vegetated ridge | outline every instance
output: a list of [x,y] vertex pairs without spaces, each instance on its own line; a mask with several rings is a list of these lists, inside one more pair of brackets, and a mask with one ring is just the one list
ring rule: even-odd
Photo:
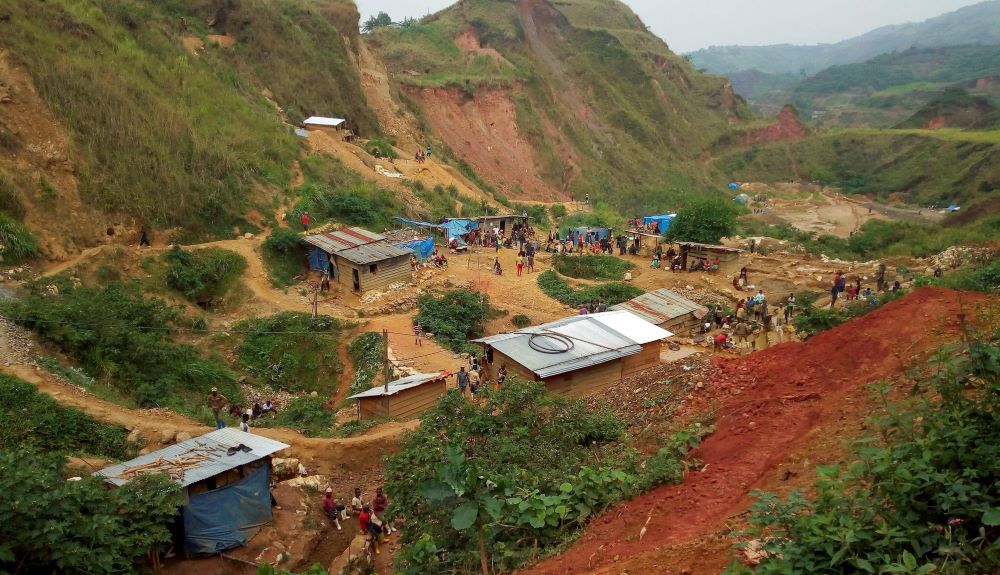
[[555,3],[544,0],[494,1],[466,0],[416,23],[376,31],[370,40],[399,84],[402,94],[449,153],[472,168],[484,181],[512,197],[541,199],[610,198],[623,210],[649,205],[649,197],[628,197],[628,188],[674,190],[704,185],[703,172],[696,158],[717,137],[747,116],[747,109],[724,79],[701,75],[649,31],[632,11],[618,1],[574,0]]
[[922,22],[882,27],[862,35],[836,43],[804,46],[791,44],[762,46],[715,46],[693,52],[688,55],[694,65],[713,73],[728,75],[735,72],[754,70],[769,74],[812,74],[831,66],[861,62],[882,54],[909,50],[914,47],[925,48],[974,44],[989,45],[1000,44],[1000,1],[990,0],[954,11]]

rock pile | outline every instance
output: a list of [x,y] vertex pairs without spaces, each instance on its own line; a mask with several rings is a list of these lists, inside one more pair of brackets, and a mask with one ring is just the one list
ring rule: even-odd
[[932,265],[930,270],[933,271],[933,267],[939,266],[943,269],[954,269],[968,265],[977,265],[985,263],[996,257],[998,250],[994,247],[952,246],[939,254],[931,258]]

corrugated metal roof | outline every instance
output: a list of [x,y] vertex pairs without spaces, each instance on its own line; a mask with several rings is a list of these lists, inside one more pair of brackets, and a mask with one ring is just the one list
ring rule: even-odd
[[313,116],[306,119],[303,123],[303,125],[315,125],[336,127],[342,124],[346,121],[345,119]]
[[[178,481],[182,486],[187,486],[224,472],[255,461],[289,447],[285,444],[262,436],[243,432],[236,428],[223,428],[199,437],[191,439],[139,457],[123,463],[108,467],[92,474],[103,478],[110,483],[120,486],[129,481],[119,476],[128,469],[153,462],[160,458],[168,460],[191,455],[206,455],[207,459],[182,472],[182,478]],[[227,455],[228,450],[241,444],[251,448],[249,452],[237,451],[232,455]]]
[[397,247],[389,243],[384,236],[356,227],[352,227],[326,233],[307,236],[303,238],[305,242],[318,247],[328,253],[337,255],[357,264],[368,264],[393,258],[407,256],[413,252],[409,249]]
[[[495,349],[510,357],[540,377],[545,378],[622,358],[640,352],[643,344],[670,337],[671,333],[645,321],[627,311],[614,311],[583,316],[574,316],[546,324],[522,329],[517,332],[482,338],[474,341],[491,345]],[[535,347],[549,347],[554,353],[544,353],[532,347],[529,342],[534,338]],[[564,337],[573,342],[572,349],[567,349]],[[553,333],[553,338],[544,336]]]
[[733,252],[739,253],[743,250],[726,246],[706,244],[691,242],[678,242],[678,245],[704,249],[712,251],[718,251],[730,253]]
[[441,373],[426,373],[424,374],[418,374],[390,382],[388,392],[386,392],[384,385],[378,386],[358,394],[349,397],[349,399],[356,399],[372,397],[381,397],[394,395],[406,390],[414,388],[430,382],[437,381],[448,376]]
[[653,324],[659,324],[690,314],[704,315],[708,311],[703,306],[685,298],[676,292],[664,288],[655,291],[649,292],[631,300],[611,307],[612,310],[622,310],[630,312]]

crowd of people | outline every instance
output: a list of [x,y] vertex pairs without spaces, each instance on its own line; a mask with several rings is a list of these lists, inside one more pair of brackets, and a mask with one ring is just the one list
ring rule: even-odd
[[772,332],[777,338],[779,343],[783,341],[785,332],[795,313],[796,307],[796,298],[794,293],[790,293],[776,308],[770,304],[763,290],[759,290],[755,293],[737,301],[735,310],[727,311],[721,303],[711,306],[702,320],[701,332],[712,337],[713,348],[718,351],[736,347],[755,350],[765,348],[770,344]]
[[478,403],[481,386],[493,383],[498,390],[504,383],[507,376],[507,368],[506,363],[502,363],[496,372],[495,377],[491,381],[488,375],[487,365],[492,365],[492,352],[489,348],[484,358],[480,358],[475,355],[470,355],[468,362],[468,370],[464,364],[454,374],[457,389],[463,397],[469,397]]
[[325,490],[321,502],[323,512],[330,520],[338,531],[342,531],[341,521],[346,521],[357,515],[360,534],[365,536],[367,544],[374,553],[380,554],[380,544],[386,542],[386,537],[397,530],[394,522],[389,520],[385,514],[390,502],[382,487],[377,487],[373,497],[368,501],[362,491],[361,487],[355,487],[349,506],[341,502],[335,497],[333,488],[328,486]]
[[220,393],[216,387],[212,387],[206,403],[213,413],[216,429],[221,429],[227,427],[223,413],[237,419],[242,431],[249,432],[251,422],[264,416],[278,414],[278,409],[270,398],[261,403],[254,402],[251,406],[244,408],[232,402],[224,395]]

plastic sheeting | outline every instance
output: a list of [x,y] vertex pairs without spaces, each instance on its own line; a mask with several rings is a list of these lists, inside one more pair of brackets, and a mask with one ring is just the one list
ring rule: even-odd
[[414,254],[418,260],[423,261],[427,260],[433,252],[435,243],[433,237],[429,237],[424,239],[411,242],[394,244],[398,247],[413,250]]
[[239,481],[211,491],[190,496],[188,504],[182,507],[186,546],[191,552],[215,554],[245,544],[257,529],[272,519],[269,485],[269,467],[264,465]]
[[745,204],[749,203],[750,199],[750,197],[746,194],[738,194],[734,199],[734,201],[739,202],[737,203]]
[[309,252],[309,265],[311,270],[321,272],[325,272],[329,266],[329,255],[321,249],[313,246]]
[[427,227],[440,229],[444,229],[444,226],[438,224],[434,224],[429,222],[415,221],[396,216],[393,219],[401,222],[407,225],[421,227]]
[[660,234],[665,233],[669,228],[672,221],[676,216],[675,214],[666,214],[662,215],[659,215],[643,217],[643,224],[657,223],[657,229]]

